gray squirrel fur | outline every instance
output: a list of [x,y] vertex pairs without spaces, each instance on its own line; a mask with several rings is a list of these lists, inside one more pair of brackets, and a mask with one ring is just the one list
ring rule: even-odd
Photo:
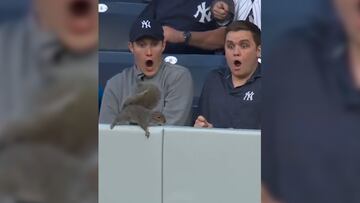
[[157,105],[161,97],[161,93],[157,86],[149,83],[139,83],[137,87],[134,95],[128,97],[125,101],[121,111],[110,126],[111,129],[113,129],[115,125],[124,125],[134,123],[138,124],[145,132],[145,136],[149,138],[150,134],[148,130],[148,126],[153,125],[163,125],[166,121],[165,116],[160,112],[156,111],[152,111]]

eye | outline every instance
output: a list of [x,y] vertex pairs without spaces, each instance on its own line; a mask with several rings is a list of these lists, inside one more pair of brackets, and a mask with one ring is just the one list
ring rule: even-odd
[[154,48],[156,46],[161,42],[157,41],[152,41],[151,44]]
[[227,44],[227,48],[230,49],[234,49],[235,45],[234,47],[234,44],[229,44],[231,43]]
[[136,46],[141,47],[139,48],[143,48],[146,47],[146,43],[143,41],[137,41],[136,44]]
[[143,48],[147,45],[145,43],[141,42],[137,45],[140,47]]
[[251,46],[247,43],[242,43],[240,44],[241,48],[244,48],[242,49],[247,48]]

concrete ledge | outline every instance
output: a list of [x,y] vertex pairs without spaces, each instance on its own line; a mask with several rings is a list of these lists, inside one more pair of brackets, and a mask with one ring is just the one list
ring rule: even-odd
[[204,129],[185,127],[166,126],[162,127],[150,127],[150,139],[146,138],[142,129],[138,126],[117,126],[111,131],[108,125],[99,125],[99,203],[128,202],[141,203],[145,202],[172,203],[202,203],[235,202],[260,203],[260,186],[261,182],[260,171],[260,154],[261,145],[260,131],[256,130]]

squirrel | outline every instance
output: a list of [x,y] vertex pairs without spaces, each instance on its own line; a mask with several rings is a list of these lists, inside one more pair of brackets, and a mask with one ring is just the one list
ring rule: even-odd
[[158,103],[161,97],[161,93],[157,86],[147,83],[139,83],[137,87],[134,95],[127,98],[124,103],[121,111],[114,120],[109,128],[113,129],[115,125],[120,125],[134,123],[138,124],[145,132],[145,136],[149,139],[150,134],[148,130],[148,125],[162,125],[166,123],[166,119],[164,115],[160,112],[156,111],[152,111]]
[[136,95],[130,96],[125,100],[123,107],[123,109],[129,105],[139,105],[151,110],[151,109],[155,108],[159,101],[161,97],[161,93],[157,86],[154,85],[149,83],[138,83],[138,84],[136,88],[135,94]]

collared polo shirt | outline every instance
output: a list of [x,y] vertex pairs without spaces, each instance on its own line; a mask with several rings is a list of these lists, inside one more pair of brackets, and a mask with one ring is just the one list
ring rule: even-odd
[[259,64],[257,69],[250,78],[244,85],[234,88],[231,77],[231,73],[228,67],[214,70],[210,72],[204,85],[202,93],[199,102],[199,114],[205,117],[214,127],[221,128],[253,129],[259,129],[261,125],[260,126],[261,90],[261,68]]

